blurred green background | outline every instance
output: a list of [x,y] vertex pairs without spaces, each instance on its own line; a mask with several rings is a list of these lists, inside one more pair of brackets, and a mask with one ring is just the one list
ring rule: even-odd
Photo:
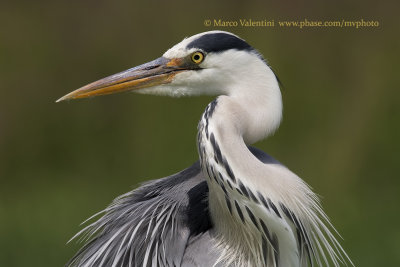
[[54,103],[57,98],[87,83],[158,57],[167,49],[187,36],[216,28],[203,26],[205,19],[238,19],[243,18],[275,20],[331,20],[376,20],[381,23],[379,28],[245,28],[241,27],[219,28],[239,34],[263,54],[283,82],[284,117],[281,127],[274,136],[255,145],[280,160],[310,184],[322,197],[324,208],[343,237],[342,244],[357,266],[400,266],[399,161],[399,34],[398,9],[393,2],[327,3],[288,3],[212,1],[157,1],[117,1],[2,1],[0,7],[0,266],[62,266],[81,245],[65,243],[80,229],[79,224],[86,218],[105,207],[117,196],[132,189],[144,181],[172,174],[188,166],[198,158],[195,141],[197,123],[210,97],[185,98],[175,99],[126,93],[77,101]]

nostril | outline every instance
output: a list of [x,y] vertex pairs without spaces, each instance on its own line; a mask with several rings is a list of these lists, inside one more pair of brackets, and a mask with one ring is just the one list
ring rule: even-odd
[[143,68],[146,70],[151,70],[156,68],[160,66],[161,65],[153,65],[155,66],[150,66]]

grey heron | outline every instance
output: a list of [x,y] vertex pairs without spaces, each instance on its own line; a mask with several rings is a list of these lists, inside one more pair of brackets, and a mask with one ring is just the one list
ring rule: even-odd
[[335,230],[321,207],[317,196],[303,180],[274,158],[250,145],[265,138],[276,130],[280,123],[282,115],[282,102],[279,84],[275,75],[261,55],[243,39],[229,32],[211,31],[198,34],[185,39],[168,50],[158,59],[91,83],[66,95],[57,101],[74,99],[125,91],[172,96],[215,95],[219,96],[207,106],[198,125],[197,145],[199,160],[190,167],[176,174],[150,182],[115,199],[112,204],[99,214],[99,218],[77,233],[87,242],[67,264],[73,266],[283,266],[344,265],[353,264],[335,237]]

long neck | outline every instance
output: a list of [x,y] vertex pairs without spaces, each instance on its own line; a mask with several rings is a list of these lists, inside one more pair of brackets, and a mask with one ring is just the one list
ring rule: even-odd
[[[235,168],[235,171],[248,177],[256,168],[260,163],[251,153],[248,149],[247,146],[264,138],[275,130],[278,126],[281,120],[282,106],[280,91],[274,75],[272,79],[266,79],[267,82],[259,84],[255,83],[249,88],[245,88],[243,84],[251,84],[249,80],[258,80],[254,77],[250,76],[236,83],[243,89],[233,88],[229,95],[221,96],[208,105],[199,124],[198,140],[200,156],[203,163],[208,165],[219,164],[225,164],[228,169]],[[215,162],[207,160],[211,158],[216,159]],[[272,72],[268,73],[270,78]]]
[[[227,95],[221,96],[208,105],[199,124],[199,140],[198,138],[200,157],[205,164],[212,164],[207,159],[212,156],[217,159],[215,163],[220,164],[231,163],[235,171],[247,176],[253,172],[260,163],[251,153],[248,149],[247,146],[264,138],[273,132],[279,125],[282,113],[282,101],[278,83],[275,76],[271,70],[263,62],[259,63],[262,67],[263,71],[246,75],[241,77],[235,77],[236,81],[230,90],[226,92]],[[207,151],[207,143],[211,150],[210,154],[201,153]],[[253,170],[248,169],[254,167]]]
[[[248,168],[251,168],[253,164],[258,164],[258,160],[254,157],[248,149],[246,144],[250,144],[265,136],[267,133],[263,126],[257,123],[258,119],[257,112],[253,117],[245,110],[241,104],[237,103],[235,98],[223,96],[210,103],[207,108],[199,124],[198,140],[201,163],[210,168],[217,168],[221,166],[226,169],[231,181],[235,183],[236,181],[235,177],[242,174],[248,176]],[[245,166],[242,162],[246,162]],[[252,106],[253,110],[256,107]]]
[[[266,192],[257,191],[257,177],[261,177],[264,165],[248,150],[247,145],[263,138],[275,129],[278,123],[276,117],[280,118],[280,106],[277,111],[277,115],[268,110],[269,98],[264,96],[256,98],[234,95],[232,96],[221,96],[208,105],[199,124],[198,141],[198,147],[203,171],[208,180],[210,191],[209,199],[211,215],[218,233],[223,233],[224,238],[222,246],[229,248],[223,257],[225,261],[229,261],[232,253],[241,253],[242,265],[267,265],[266,262],[274,260],[274,256],[264,260],[261,248],[265,234],[259,232],[260,222],[253,222],[258,210],[250,205],[244,205],[245,202],[252,201],[256,204],[261,202],[260,196]],[[274,249],[265,248],[266,251]]]
[[[282,108],[280,92],[275,78],[268,75],[262,79],[249,75],[236,83],[243,88],[238,88],[217,99],[208,105],[199,124],[198,133],[198,147],[202,169],[209,187],[209,207],[217,239],[222,250],[221,261],[228,265],[233,262],[235,266],[308,266],[307,261],[312,255],[317,263],[321,265],[320,254],[324,259],[326,250],[329,256],[338,266],[336,253],[346,255],[324,222],[330,223],[318,204],[317,197],[303,181],[283,165],[274,163],[265,164],[258,160],[249,150],[247,146],[266,137],[276,129],[280,121]],[[253,83],[251,87],[244,87],[250,80],[266,80],[266,83]]]

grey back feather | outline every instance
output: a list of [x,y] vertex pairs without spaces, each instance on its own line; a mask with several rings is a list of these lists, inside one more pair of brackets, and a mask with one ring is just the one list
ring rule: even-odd
[[[98,220],[88,225],[71,239],[79,238],[87,242],[66,265],[71,266],[189,266],[213,266],[220,255],[217,250],[208,209],[208,186],[197,162],[190,167],[174,175],[146,183],[137,189],[123,195],[114,200],[112,204],[103,211],[90,218],[102,215]],[[280,164],[262,151],[249,147],[253,154],[263,162]]]

